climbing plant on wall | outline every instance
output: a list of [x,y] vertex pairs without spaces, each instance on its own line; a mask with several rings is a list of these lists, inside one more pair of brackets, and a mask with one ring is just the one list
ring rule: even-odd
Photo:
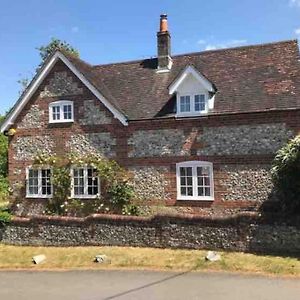
[[[35,159],[34,166],[47,166],[51,168],[51,179],[53,187],[53,197],[49,201],[47,208],[47,213],[61,215],[70,214],[77,215],[81,213],[85,214],[94,213],[106,213],[110,212],[119,213],[126,211],[126,207],[134,197],[134,191],[129,179],[128,173],[113,160],[108,160],[100,156],[88,155],[84,157],[79,157],[72,154],[65,157],[50,156],[44,154],[40,154]],[[76,167],[87,166],[94,168],[101,181],[101,196],[97,194],[97,198],[89,201],[71,198],[71,170],[72,166]]]

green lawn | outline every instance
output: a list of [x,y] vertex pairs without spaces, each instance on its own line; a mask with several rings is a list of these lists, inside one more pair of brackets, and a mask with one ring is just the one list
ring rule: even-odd
[[[186,271],[190,270],[199,271],[220,271],[239,272],[295,276],[300,276],[300,261],[294,258],[287,258],[271,256],[263,256],[234,252],[218,252],[222,255],[222,260],[218,262],[207,262],[204,258],[208,251],[192,250],[179,250],[163,249],[120,247],[34,247],[12,246],[0,244],[0,269],[34,269],[38,270],[49,269],[122,269],[174,270],[175,271]],[[106,254],[111,260],[111,264],[98,264],[93,262],[93,258],[98,254]],[[44,263],[37,265],[32,264],[31,259],[33,255],[42,254],[46,255],[47,259]]]

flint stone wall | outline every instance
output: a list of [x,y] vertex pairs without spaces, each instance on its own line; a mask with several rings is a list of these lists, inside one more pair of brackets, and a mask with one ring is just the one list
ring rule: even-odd
[[271,178],[270,170],[270,166],[264,165],[226,165],[221,167],[222,174],[222,178],[220,179],[220,183],[222,187],[226,192],[223,196],[223,200],[240,200],[255,201],[258,203],[265,201],[271,193],[273,186]]
[[170,170],[166,167],[134,167],[129,169],[133,174],[133,183],[135,192],[137,197],[141,200],[148,200],[152,199],[159,200],[165,200],[170,198],[169,192],[168,194],[167,189],[170,183],[168,179],[167,179],[165,174]]
[[49,84],[45,86],[44,90],[40,93],[41,98],[48,97],[54,97],[72,95],[78,95],[83,94],[83,89],[78,87],[78,83],[72,80],[74,79],[70,76],[68,76],[67,72],[63,71],[64,72],[55,72],[53,78],[49,79]]
[[43,116],[45,112],[38,107],[38,105],[32,105],[28,112],[26,114],[23,119],[18,126],[18,128],[30,129],[33,128],[41,128],[44,124],[44,122],[42,120],[42,116]]
[[84,219],[78,218],[54,217],[33,217],[29,219],[21,218],[15,218],[9,226],[0,228],[0,239],[2,243],[18,245],[55,246],[86,246],[91,245],[106,246],[110,245],[117,246],[128,246],[174,248],[207,249],[274,253],[293,254],[300,254],[300,224],[289,225],[272,223],[268,224],[262,222],[256,215],[243,213],[229,218],[218,218],[198,217],[185,215],[179,216],[158,216],[151,218],[117,216],[95,215]]
[[112,118],[108,117],[103,109],[102,111],[99,106],[94,104],[94,100],[85,100],[84,103],[83,107],[80,108],[80,113],[84,114],[83,115],[83,118],[79,119],[79,123],[83,125],[94,125],[111,124],[112,122]]
[[115,138],[112,138],[109,132],[101,132],[103,133],[98,133],[80,134],[72,135],[66,145],[70,150],[70,152],[77,154],[81,157],[87,155],[85,154],[90,154],[103,155],[107,157],[112,157],[116,155],[115,152],[114,147],[116,144]]
[[203,147],[197,151],[197,155],[236,155],[265,154],[273,154],[285,144],[289,138],[293,136],[292,130],[289,130],[284,123],[276,123],[272,124],[248,125],[213,127],[204,127],[202,134],[198,135],[197,142],[203,143]]
[[17,160],[33,160],[38,154],[42,154],[53,155],[54,143],[53,139],[49,136],[41,136],[35,135],[37,136],[31,136],[17,137],[16,141],[13,143],[14,153],[14,159]]
[[128,145],[130,145],[132,149],[129,153],[129,157],[142,157],[165,156],[183,156],[190,155],[190,150],[184,146],[187,141],[187,137],[185,135],[183,130],[179,129],[159,129],[157,130],[142,130],[134,132],[132,136],[128,140]]

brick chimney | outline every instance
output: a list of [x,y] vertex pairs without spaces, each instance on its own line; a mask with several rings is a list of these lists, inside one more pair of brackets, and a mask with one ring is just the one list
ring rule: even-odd
[[167,72],[171,69],[172,65],[171,50],[171,38],[170,34],[168,30],[168,24],[167,15],[163,13],[160,17],[160,30],[157,34],[157,40],[158,60],[157,71],[160,72]]

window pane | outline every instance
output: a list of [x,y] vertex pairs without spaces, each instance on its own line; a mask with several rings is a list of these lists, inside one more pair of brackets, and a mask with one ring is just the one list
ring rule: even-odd
[[52,106],[52,116],[53,120],[60,120],[60,106]]
[[203,188],[202,187],[198,187],[198,196],[203,196]]
[[186,196],[187,195],[186,190],[186,188],[185,187],[181,187],[181,194],[182,196]]
[[182,185],[186,185],[186,177],[180,177],[180,184]]
[[204,111],[206,110],[205,99],[205,95],[203,94],[199,94],[201,95],[195,95],[195,111]]
[[190,96],[181,96],[180,99],[180,111],[183,112],[190,112]]
[[198,192],[198,196],[211,196],[211,191],[210,172],[210,168],[206,166],[204,167],[197,167],[197,176]]
[[188,196],[193,196],[193,188],[192,187],[188,187],[187,190],[188,192]]
[[67,120],[72,119],[72,105],[70,104],[66,105],[63,105],[64,119]]
[[205,191],[205,196],[210,196],[210,188],[207,188],[206,186]]
[[50,169],[42,169],[41,171],[40,169],[41,176],[41,180],[39,184],[40,188],[41,186],[41,191],[42,195],[51,195],[51,177],[50,179],[51,173]]
[[73,171],[73,176],[74,182],[73,180],[74,186],[74,195],[84,195],[84,169],[82,168],[74,168]]
[[27,180],[28,188],[28,194],[31,195],[38,195],[39,186],[38,185],[38,177],[39,171],[36,169],[30,169],[28,172],[28,182]]
[[98,179],[96,169],[90,168],[87,169],[88,185],[88,195],[96,195],[98,192]]
[[204,185],[206,186],[210,186],[210,178],[208,177],[204,177]]

